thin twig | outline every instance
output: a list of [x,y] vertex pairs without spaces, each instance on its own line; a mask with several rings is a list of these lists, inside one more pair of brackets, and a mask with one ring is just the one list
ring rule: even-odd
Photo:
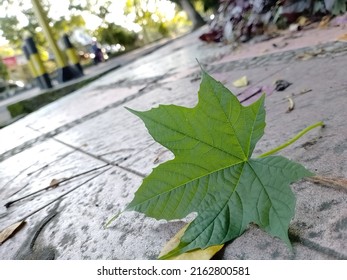
[[343,178],[326,177],[320,176],[315,176],[313,177],[308,177],[304,178],[305,180],[318,184],[325,186],[333,187],[339,189],[343,189],[341,190],[347,191],[347,179]]
[[19,198],[15,200],[7,202],[4,206],[7,208],[8,208],[13,204],[24,199],[51,188],[53,188],[64,182],[71,180],[75,178],[89,173],[100,169],[105,167],[109,165],[110,164],[107,164],[100,166],[86,171],[72,176],[68,178],[66,178],[56,183],[50,185],[46,187],[35,192],[29,194],[25,196]]
[[17,222],[25,220],[35,214],[53,203],[62,198],[73,191],[79,188],[85,184],[91,181],[97,177],[111,169],[113,167],[110,167],[93,176],[88,179],[70,190],[55,198],[51,201],[42,206],[25,216],[17,220],[19,221]]
[[312,91],[312,89],[305,89],[303,90],[297,94],[295,95],[302,95]]

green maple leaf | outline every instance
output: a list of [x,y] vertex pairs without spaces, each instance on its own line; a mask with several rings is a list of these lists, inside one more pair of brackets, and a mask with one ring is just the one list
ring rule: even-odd
[[281,156],[270,156],[262,158],[251,158],[255,145],[264,133],[265,123],[264,96],[250,106],[244,107],[230,91],[204,72],[199,92],[199,102],[193,109],[172,105],[163,105],[145,112],[129,110],[142,119],[153,138],[174,153],[175,158],[156,167],[149,176],[144,179],[134,198],[125,210],[134,210],[155,218],[169,220],[183,218],[195,211],[198,215],[186,230],[178,247],[169,253],[167,257],[183,253],[198,248],[203,249],[210,246],[224,243],[240,236],[251,222],[255,223],[271,235],[280,237],[289,247],[288,228],[295,211],[295,197],[288,184],[313,174],[300,165]]

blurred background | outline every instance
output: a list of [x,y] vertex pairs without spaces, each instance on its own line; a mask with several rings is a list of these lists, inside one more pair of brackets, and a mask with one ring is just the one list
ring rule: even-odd
[[288,0],[284,1],[262,0],[115,0],[58,0],[0,0],[0,100],[36,86],[34,79],[28,68],[27,60],[22,49],[24,38],[29,35],[33,37],[40,57],[51,79],[55,79],[57,65],[47,40],[38,19],[33,10],[33,1],[39,2],[47,16],[48,23],[51,29],[52,35],[60,48],[64,49],[62,36],[67,34],[78,55],[79,62],[83,68],[89,67],[106,61],[122,54],[165,38],[173,38],[180,36],[207,24],[210,30],[199,37],[202,41],[213,43],[231,44],[237,42],[246,42],[256,37],[262,40],[275,36],[278,30],[288,28],[297,29],[304,28],[308,23],[329,21],[332,16],[345,15],[347,0]]

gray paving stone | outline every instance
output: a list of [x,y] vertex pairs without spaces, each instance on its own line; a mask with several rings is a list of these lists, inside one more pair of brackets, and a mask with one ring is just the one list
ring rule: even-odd
[[293,84],[285,90],[287,94],[297,94],[306,90],[312,90],[312,92],[324,92],[329,98],[330,92],[347,88],[346,80],[347,70],[345,66],[347,62],[347,56],[341,56],[343,57],[322,58],[318,58],[305,61],[297,61],[294,63],[286,64],[286,68],[282,71],[270,78],[273,82],[278,79],[285,79]]
[[320,260],[335,259],[327,254],[321,253],[307,247],[298,242],[292,242],[293,249],[289,249],[281,240],[272,237],[265,232],[255,226],[251,226],[244,234],[227,245],[220,255],[224,259],[233,260],[231,259],[240,260],[295,260]]
[[206,45],[204,42],[198,41],[193,37],[196,36],[203,31],[199,30],[189,36],[177,39],[169,45],[165,46],[146,56],[138,59],[132,63],[114,71],[96,82],[94,85],[107,85],[110,79],[116,77],[119,82],[124,80],[131,81],[139,79],[150,78],[177,73],[181,71],[198,66],[198,61],[203,64],[207,64],[222,59],[223,56],[231,51],[231,47],[227,45]]
[[347,259],[347,247],[346,243],[347,237],[347,192],[342,190],[337,190],[328,186],[321,186],[305,182],[306,183],[296,184],[294,188],[297,198],[296,214],[290,229],[291,234],[297,237],[301,243],[311,248],[339,259]]
[[0,155],[8,151],[13,149],[22,144],[26,142],[36,138],[40,136],[41,134],[27,127],[27,123],[22,120],[20,120],[15,123],[9,126],[0,129]]
[[70,130],[56,136],[56,138],[63,142],[81,149],[96,156],[104,158],[110,161],[119,163],[151,144],[151,138],[145,134],[145,128],[141,125],[140,120],[132,116],[133,115],[124,108],[116,108],[106,113],[96,117],[77,126]]
[[32,114],[28,123],[29,126],[43,133],[51,131],[66,124],[70,123],[78,119],[82,119],[86,115],[104,108],[113,103],[120,103],[128,97],[137,93],[142,86],[131,86],[133,87],[114,88],[106,89],[102,91],[98,90],[92,90],[87,92],[83,91],[77,91],[48,105]]
[[57,216],[56,225],[48,229],[42,236],[44,242],[50,244],[57,249],[57,258],[62,259],[156,259],[162,247],[179,229],[184,224],[180,222],[169,223],[148,218],[141,214],[133,212],[124,213],[105,229],[103,225],[114,215],[120,212],[131,199],[142,178],[134,176],[116,168],[114,168],[90,183],[87,188],[77,190],[75,194],[62,202],[60,214]]
[[[156,259],[162,247],[184,224],[180,222],[173,222],[169,223],[148,218],[139,213],[129,212],[124,213],[107,228],[104,228],[105,223],[114,215],[118,213],[129,203],[142,178],[138,177],[116,168],[112,169],[94,179],[64,198],[56,207],[57,214],[41,233],[35,244],[35,247],[54,250],[56,259]],[[34,227],[49,212],[50,206],[39,212],[28,219],[28,227],[20,231],[0,248],[0,258],[9,259],[14,257],[17,251],[21,249],[23,243],[27,242]],[[29,257],[35,257],[34,252]]]
[[24,231],[15,238],[5,242],[0,248],[0,258],[12,258],[9,252],[14,253],[15,248],[19,248],[33,224],[30,223],[36,223],[40,220],[35,218],[36,216],[35,211],[44,212],[47,206],[56,199],[85,181],[91,178],[96,172],[84,175],[62,184],[56,187],[21,200],[13,204],[6,209],[4,205],[10,201],[13,201],[42,189],[50,185],[52,179],[61,180],[105,164],[88,156],[63,145],[53,140],[48,140],[29,149],[0,163],[0,192],[1,196],[0,201],[0,220],[1,230],[18,221],[30,216],[28,220],[28,231]]

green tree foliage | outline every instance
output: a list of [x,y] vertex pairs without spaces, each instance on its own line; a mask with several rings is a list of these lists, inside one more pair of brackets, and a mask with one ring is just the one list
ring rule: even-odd
[[177,13],[178,9],[176,10],[176,14],[173,19],[167,20],[164,11],[160,10],[159,5],[162,0],[154,0],[158,4],[154,10],[152,5],[150,4],[154,1],[147,0],[127,0],[124,11],[126,15],[135,15],[135,23],[142,27],[141,35],[142,35],[145,43],[146,43],[174,34],[180,33],[180,28],[188,26],[188,22],[184,15]]
[[9,78],[9,73],[6,65],[2,62],[2,58],[0,56],[0,81],[7,81]]
[[38,32],[38,28],[39,26],[37,21],[31,10],[26,10],[21,12],[28,18],[28,26],[20,26],[19,22],[16,16],[9,16],[4,18],[0,18],[0,28],[2,31],[2,36],[6,38],[14,48],[21,48],[23,42],[23,38],[24,38],[26,34],[32,34],[35,38],[36,42],[41,45],[47,45],[42,32]]
[[[111,44],[118,43],[125,46],[130,46],[135,44],[142,38],[142,43],[147,43],[174,34],[178,34],[187,31],[188,22],[185,14],[181,13],[178,4],[176,7],[176,13],[174,17],[167,18],[164,10],[158,8],[162,3],[170,0],[127,0],[124,9],[125,14],[132,19],[134,18],[134,23],[142,28],[138,35],[122,26],[115,24],[109,16],[112,11],[112,5],[114,2],[110,0],[87,0],[83,1],[71,0],[69,6],[69,13],[57,19],[49,19],[53,35],[57,41],[64,33],[71,33],[75,27],[84,27],[86,23],[83,18],[83,13],[86,12],[95,16],[101,19],[100,27],[96,30],[89,30],[90,34],[98,38],[99,42]],[[30,6],[26,5],[27,1],[21,0],[0,0],[0,4],[3,4],[7,13],[5,17],[0,18],[0,27],[2,31],[2,35],[8,40],[13,47],[20,49],[22,45],[24,36],[27,32],[33,35],[37,45],[47,50],[49,47],[42,32],[34,13]],[[17,17],[17,11],[15,16],[9,7],[18,7],[18,12],[25,16],[28,20],[26,25],[22,26]],[[51,0],[41,0],[44,10],[49,11]],[[194,10],[194,8],[188,0],[180,0],[180,2],[189,2],[188,6]]]
[[105,22],[106,17],[109,13],[110,12],[109,8],[112,3],[112,1],[108,0],[104,1],[94,0],[87,0],[83,1],[77,0],[71,0],[69,6],[69,10],[73,12],[74,11],[87,11],[96,16],[100,18]]
[[99,40],[97,41],[105,43],[112,45],[113,44],[119,44],[125,46],[133,46],[135,43],[137,39],[137,34],[126,29],[120,26],[113,23],[109,23],[108,25],[99,27],[94,33],[95,37]]
[[76,28],[80,27],[84,27],[86,23],[85,22],[85,21],[81,15],[72,15],[68,20],[64,17],[60,17],[60,19],[54,22],[53,27],[53,29],[57,35],[57,32],[60,36],[65,33],[69,33],[75,29]]
[[[16,1],[13,0],[9,1],[9,5],[18,5],[18,12],[23,14],[27,18],[28,22],[26,26],[20,26],[17,16],[9,14],[8,13],[6,17],[0,18],[0,28],[2,32],[2,36],[6,38],[14,48],[20,49],[22,46],[24,37],[29,34],[33,36],[38,47],[39,48],[48,49],[48,44],[43,33],[36,17],[32,8],[24,8],[22,1]],[[85,21],[81,15],[71,15],[69,18],[63,17],[55,21],[50,19],[50,22],[53,27],[52,30],[53,35],[57,41],[64,33],[72,31],[75,27],[81,27],[85,26]],[[48,11],[50,7],[48,2],[44,1],[46,2],[42,2],[44,10]],[[7,1],[4,0],[0,0],[0,5]]]

